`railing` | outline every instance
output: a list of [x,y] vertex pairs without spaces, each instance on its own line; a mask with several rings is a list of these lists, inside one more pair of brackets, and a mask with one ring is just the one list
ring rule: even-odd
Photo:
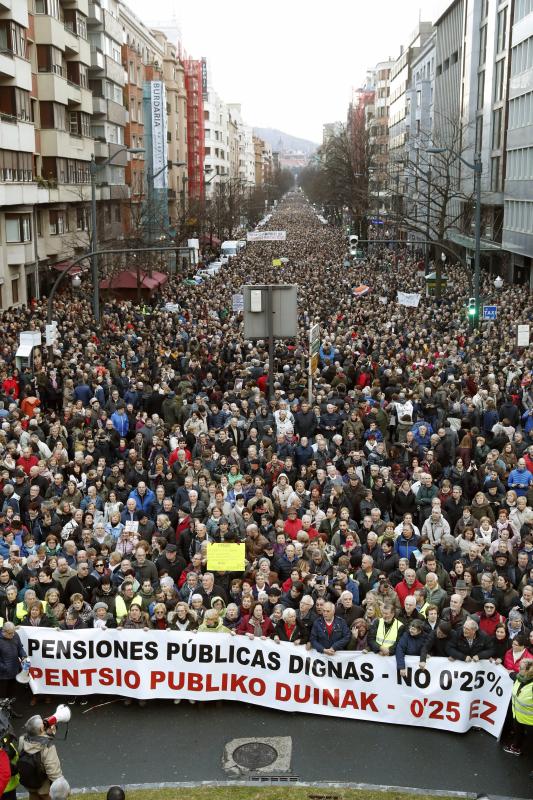
[[16,124],[20,121],[17,116],[0,112],[0,121],[9,123],[10,124]]

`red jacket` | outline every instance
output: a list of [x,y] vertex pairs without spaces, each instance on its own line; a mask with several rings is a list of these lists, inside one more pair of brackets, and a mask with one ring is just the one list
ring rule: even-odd
[[410,595],[414,595],[415,590],[424,588],[422,583],[416,579],[415,580],[411,587],[408,586],[404,578],[400,583],[396,585],[395,590],[397,594],[403,609],[406,597]]
[[533,659],[533,654],[531,654],[527,648],[523,652],[521,656],[515,661],[512,646],[505,654],[503,662],[504,667],[511,672],[518,672],[520,663],[524,659]]
[[4,795],[4,791],[11,778],[11,767],[10,763],[9,758],[5,750],[1,749],[0,752],[0,796]]
[[302,529],[302,521],[298,517],[293,520],[289,519],[286,520],[284,526],[284,531],[293,541],[296,540],[298,532]]
[[22,469],[23,469],[25,473],[29,476],[31,467],[39,465],[38,458],[34,455],[32,455],[27,459],[22,456],[16,461],[16,465]]
[[[237,629],[237,633],[240,634],[254,633],[254,627],[250,620],[250,616],[246,615],[242,620]],[[263,618],[261,625],[262,635],[270,638],[274,633],[274,629],[270,619],[268,616]]]
[[483,611],[476,614],[478,620],[479,628],[490,636],[494,636],[495,630],[498,624],[506,622],[506,618],[500,614],[496,612],[491,616],[489,618]]

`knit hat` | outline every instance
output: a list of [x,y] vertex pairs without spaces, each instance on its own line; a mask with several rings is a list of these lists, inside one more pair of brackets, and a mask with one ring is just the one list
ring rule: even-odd
[[106,603],[102,602],[98,602],[94,605],[93,610],[94,611],[96,611],[100,609],[105,609],[106,611],[108,610],[108,606]]
[[457,580],[455,587],[456,590],[461,589],[467,589],[467,585],[465,581],[461,580]]

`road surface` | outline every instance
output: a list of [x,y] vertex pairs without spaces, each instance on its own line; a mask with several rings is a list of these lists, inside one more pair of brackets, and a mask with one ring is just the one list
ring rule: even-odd
[[[533,767],[533,735],[528,743],[525,754],[519,758],[505,754],[495,739],[488,734],[473,731],[465,735],[423,729],[357,721],[316,715],[292,714],[229,702],[191,705],[184,701],[178,707],[166,701],[154,701],[141,708],[136,704],[128,707],[104,697],[91,699],[88,706],[72,706],[73,717],[66,742],[57,742],[65,774],[75,788],[101,785],[183,781],[210,781],[235,779],[223,769],[224,748],[233,738],[290,737],[292,741],[290,773],[305,782],[329,781],[383,784],[417,788],[461,791],[526,798],[533,796],[533,781],[527,775]],[[25,719],[33,713],[51,714],[56,705],[41,704],[32,709],[19,702]]]

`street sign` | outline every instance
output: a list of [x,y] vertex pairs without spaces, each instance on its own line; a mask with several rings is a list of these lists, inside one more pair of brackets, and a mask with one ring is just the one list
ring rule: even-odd
[[497,316],[497,305],[487,306],[483,305],[483,314],[482,318],[485,320],[496,320]]
[[527,324],[517,325],[517,347],[525,347],[529,346],[530,340],[530,326]]
[[320,328],[319,324],[315,324],[310,328],[309,337],[309,364],[310,374],[313,375],[318,366],[320,346]]
[[244,310],[244,294],[232,294],[232,309],[234,313],[238,313]]

